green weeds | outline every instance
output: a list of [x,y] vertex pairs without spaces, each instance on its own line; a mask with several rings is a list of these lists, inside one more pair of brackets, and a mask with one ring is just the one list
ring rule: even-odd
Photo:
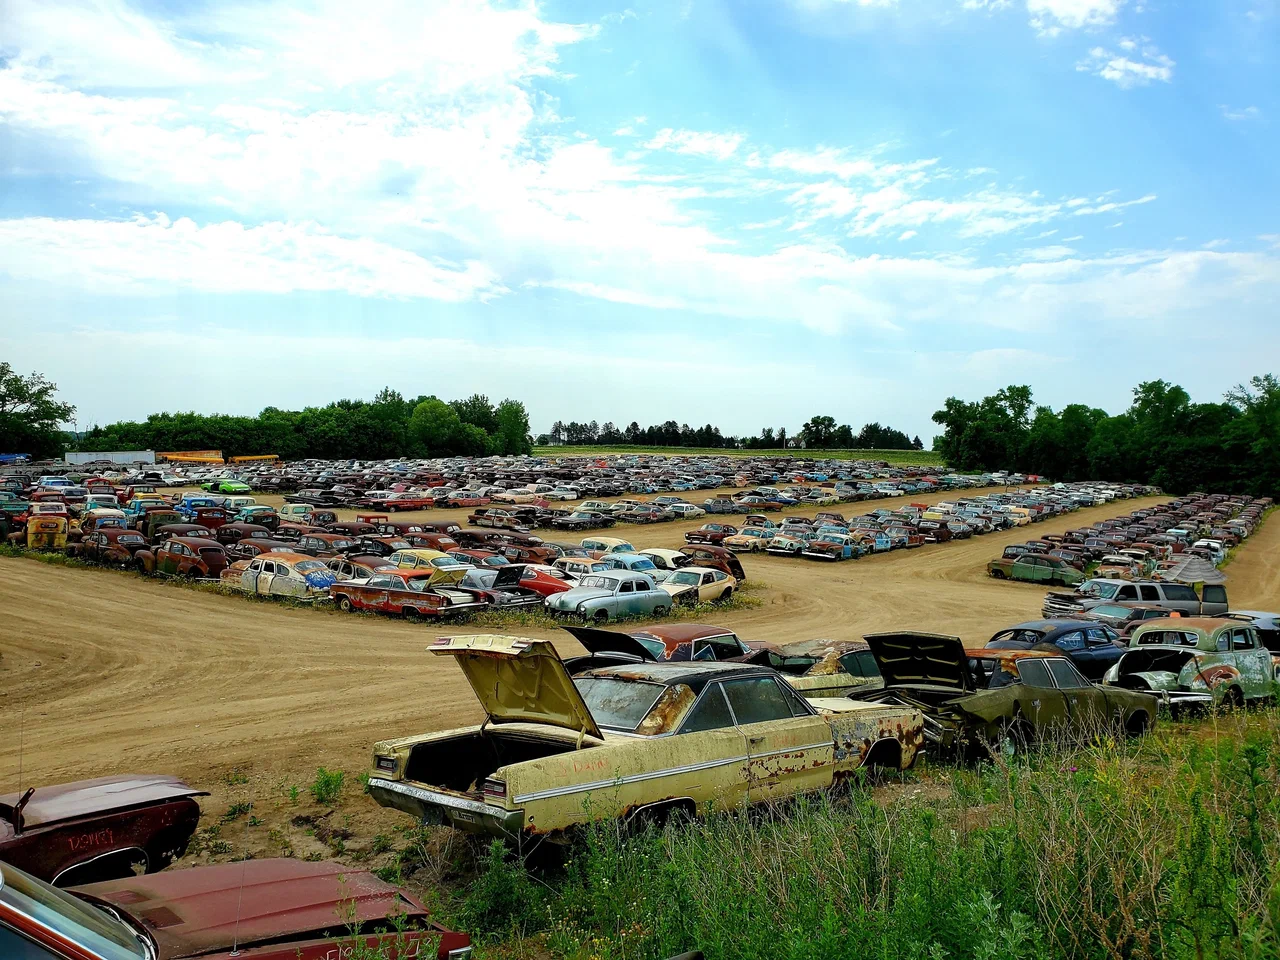
[[336,802],[343,786],[345,775],[342,771],[331,771],[323,767],[319,767],[314,780],[308,789],[315,803],[322,806],[330,806]]

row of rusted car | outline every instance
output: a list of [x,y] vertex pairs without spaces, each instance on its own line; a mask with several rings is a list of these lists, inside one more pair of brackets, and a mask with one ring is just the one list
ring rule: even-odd
[[1100,579],[1162,579],[1183,569],[1190,557],[1214,568],[1222,563],[1230,549],[1238,545],[1253,532],[1265,511],[1273,505],[1270,498],[1195,493],[1160,505],[1138,509],[1125,516],[1099,521],[1092,525],[1004,547],[1002,556],[988,563],[988,573],[995,578],[1077,587],[1089,574]]

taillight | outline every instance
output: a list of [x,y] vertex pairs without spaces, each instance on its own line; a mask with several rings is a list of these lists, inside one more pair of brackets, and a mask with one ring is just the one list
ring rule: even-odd
[[378,756],[375,761],[376,768],[381,771],[390,772],[395,772],[396,762],[394,757]]
[[507,794],[507,789],[505,781],[493,779],[485,779],[483,786],[483,793],[486,799],[501,802],[505,801]]

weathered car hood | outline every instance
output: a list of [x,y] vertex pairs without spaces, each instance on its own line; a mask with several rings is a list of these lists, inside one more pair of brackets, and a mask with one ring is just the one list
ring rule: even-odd
[[[93,814],[186,797],[207,796],[207,792],[195,789],[174,777],[162,775],[121,775],[38,788],[22,812],[25,826],[29,828],[62,822]],[[17,793],[0,796],[0,818],[11,820],[13,806],[21,799]]]
[[478,635],[440,638],[430,649],[434,654],[454,656],[486,711],[490,723],[519,722],[543,723],[565,728],[600,738],[602,734],[553,646],[548,642],[508,636]]
[[582,602],[593,599],[613,597],[613,592],[596,588],[580,587],[574,587],[569,590],[554,595],[547,600],[558,608],[573,607]]
[[872,652],[887,687],[928,685],[954,688],[960,691],[969,690],[968,657],[959,638],[949,636],[911,632],[894,632],[868,635],[864,637]]
[[328,930],[341,929],[396,913],[425,916],[426,910],[371,874],[333,863],[314,863],[290,859],[254,860],[134,877],[76,888],[76,893],[115,905],[142,923],[158,943],[160,960],[191,957],[231,948],[236,943],[242,951],[264,941],[319,939]]
[[573,636],[593,655],[605,652],[622,652],[646,661],[657,660],[646,647],[633,637],[624,633],[588,627],[565,626],[561,628]]

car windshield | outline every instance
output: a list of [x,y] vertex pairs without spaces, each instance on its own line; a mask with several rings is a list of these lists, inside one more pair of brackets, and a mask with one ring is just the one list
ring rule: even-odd
[[318,560],[311,560],[309,561],[303,561],[295,564],[295,570],[301,573],[305,573],[317,570],[327,569],[327,566],[322,562]]
[[619,581],[609,576],[584,576],[580,582],[580,587],[612,591],[616,589]]
[[13,867],[0,864],[0,901],[6,905],[106,960],[146,960],[151,952],[129,926],[68,893],[38,881]]
[[634,571],[644,571],[656,569],[656,566],[652,560],[645,559],[633,561],[628,568]]
[[1129,608],[1117,605],[1102,604],[1094,608],[1092,612],[1097,615],[1112,617],[1123,618],[1129,616],[1133,611]]
[[1100,599],[1113,599],[1119,589],[1119,585],[1095,581],[1089,581],[1079,587],[1080,593]]
[[689,571],[681,571],[672,575],[667,582],[671,584],[680,585],[698,585],[700,582],[700,575]]
[[634,731],[645,718],[665,689],[663,685],[650,682],[626,680],[610,677],[584,677],[575,679],[574,683],[596,722],[599,726],[629,732]]

